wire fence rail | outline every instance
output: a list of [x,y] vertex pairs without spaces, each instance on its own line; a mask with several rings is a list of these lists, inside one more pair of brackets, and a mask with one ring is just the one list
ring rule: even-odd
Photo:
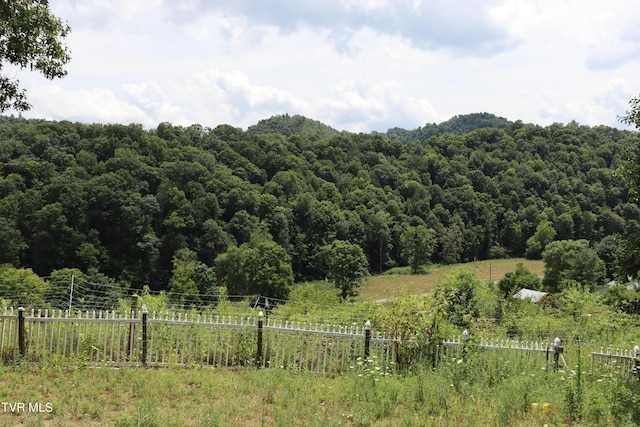
[[211,315],[167,312],[150,313],[145,308],[127,313],[112,311],[92,311],[32,310],[6,308],[0,314],[0,360],[7,362],[21,358],[35,363],[53,359],[74,359],[90,365],[121,366],[125,365],[166,367],[171,366],[242,367],[249,366],[309,371],[321,374],[338,374],[347,372],[363,361],[375,360],[376,366],[384,372],[392,372],[399,368],[424,363],[436,368],[440,365],[461,363],[472,351],[480,354],[485,363],[505,363],[525,369],[570,370],[576,363],[576,357],[590,357],[591,374],[614,373],[625,375],[640,375],[640,348],[624,349],[580,347],[565,349],[558,338],[551,342],[484,339],[477,341],[465,334],[438,342],[400,341],[383,332],[372,330],[370,322],[346,326],[307,323],[267,318],[261,312],[256,316]]

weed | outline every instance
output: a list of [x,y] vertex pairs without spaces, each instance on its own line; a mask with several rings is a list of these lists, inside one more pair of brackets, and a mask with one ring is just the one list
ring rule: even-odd
[[158,420],[158,411],[156,403],[152,400],[147,398],[148,399],[143,399],[137,407],[137,426],[142,427],[155,427],[159,425]]

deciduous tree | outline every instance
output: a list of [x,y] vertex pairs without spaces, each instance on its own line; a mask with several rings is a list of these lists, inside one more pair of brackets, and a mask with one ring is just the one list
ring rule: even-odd
[[541,256],[547,245],[552,242],[556,235],[556,232],[551,222],[546,220],[540,222],[536,228],[535,234],[527,240],[527,245],[526,254],[528,259],[540,259]]
[[625,113],[625,115],[620,118],[623,123],[634,126],[638,129],[640,129],[640,94],[629,101],[630,108]]
[[505,297],[510,297],[516,292],[523,288],[538,290],[541,284],[541,279],[537,277],[534,273],[528,270],[522,263],[518,263],[515,271],[506,273],[505,277],[498,282],[498,288]]
[[419,225],[415,227],[409,226],[403,236],[403,248],[408,259],[412,274],[418,274],[421,270],[423,265],[429,261],[435,249],[437,242],[435,231],[423,225]]
[[30,269],[26,268],[15,268],[5,264],[0,266],[0,297],[7,299],[17,306],[34,307],[43,305],[44,297],[50,285]]
[[322,252],[327,268],[327,279],[331,282],[340,290],[340,294],[343,299],[357,294],[357,289],[360,285],[363,279],[368,277],[367,260],[361,247],[347,241],[339,240],[335,240],[329,245],[323,247]]
[[562,240],[549,243],[543,253],[542,257],[545,267],[545,275],[543,283],[548,291],[553,292],[561,291],[564,281],[575,281],[583,285],[593,288],[602,284],[605,276],[605,267],[604,263],[598,256],[594,249],[590,248],[587,240]]
[[220,285],[225,286],[231,295],[242,295],[257,294],[278,299],[286,299],[293,283],[293,271],[291,265],[291,258],[287,253],[284,248],[271,240],[266,240],[259,242],[249,242],[239,247],[230,246],[226,252],[215,259],[215,272]]
[[0,76],[0,111],[4,111],[10,108],[20,111],[28,110],[30,106],[26,98],[26,90],[20,88],[19,81],[6,72],[12,68],[36,70],[49,79],[64,77],[67,73],[64,67],[70,59],[70,53],[63,41],[70,31],[70,27],[50,11],[48,0],[1,0],[0,5],[0,70],[4,71]]

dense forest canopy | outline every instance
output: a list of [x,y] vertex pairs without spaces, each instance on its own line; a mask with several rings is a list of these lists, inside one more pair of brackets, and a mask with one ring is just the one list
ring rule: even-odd
[[[180,127],[165,122],[148,131],[140,125],[86,124],[1,117],[0,122],[0,263],[31,268],[41,276],[67,267],[96,272],[128,283],[135,288],[168,289],[171,285],[204,288],[226,280],[215,276],[215,260],[245,262],[247,268],[276,259],[289,265],[295,281],[325,278],[328,270],[321,249],[339,240],[361,247],[372,274],[397,266],[525,256],[539,258],[550,241],[585,240],[605,261],[609,278],[623,273],[616,251],[616,235],[634,232],[640,221],[640,208],[629,199],[629,183],[616,172],[630,150],[636,150],[640,141],[638,133],[603,126],[591,127],[574,123],[543,126],[510,121],[485,113],[454,117],[449,121],[412,130],[390,129],[387,134],[339,132],[319,122],[299,116],[275,116],[244,131],[228,125]],[[196,281],[178,281],[178,270]],[[273,265],[275,270],[289,271],[287,266]]]

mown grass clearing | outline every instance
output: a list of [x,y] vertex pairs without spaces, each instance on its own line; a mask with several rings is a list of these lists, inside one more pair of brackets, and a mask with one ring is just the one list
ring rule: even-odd
[[521,263],[529,270],[539,276],[544,275],[544,263],[540,260],[529,260],[521,258],[508,259],[488,260],[467,263],[441,266],[437,265],[430,266],[424,274],[415,275],[409,274],[390,274],[395,272],[399,273],[408,272],[408,269],[396,269],[386,274],[370,276],[359,290],[359,300],[366,301],[390,298],[403,294],[418,294],[428,292],[432,290],[444,281],[446,277],[461,269],[466,269],[473,272],[482,281],[496,281],[501,279],[509,272],[515,271],[517,264]]

